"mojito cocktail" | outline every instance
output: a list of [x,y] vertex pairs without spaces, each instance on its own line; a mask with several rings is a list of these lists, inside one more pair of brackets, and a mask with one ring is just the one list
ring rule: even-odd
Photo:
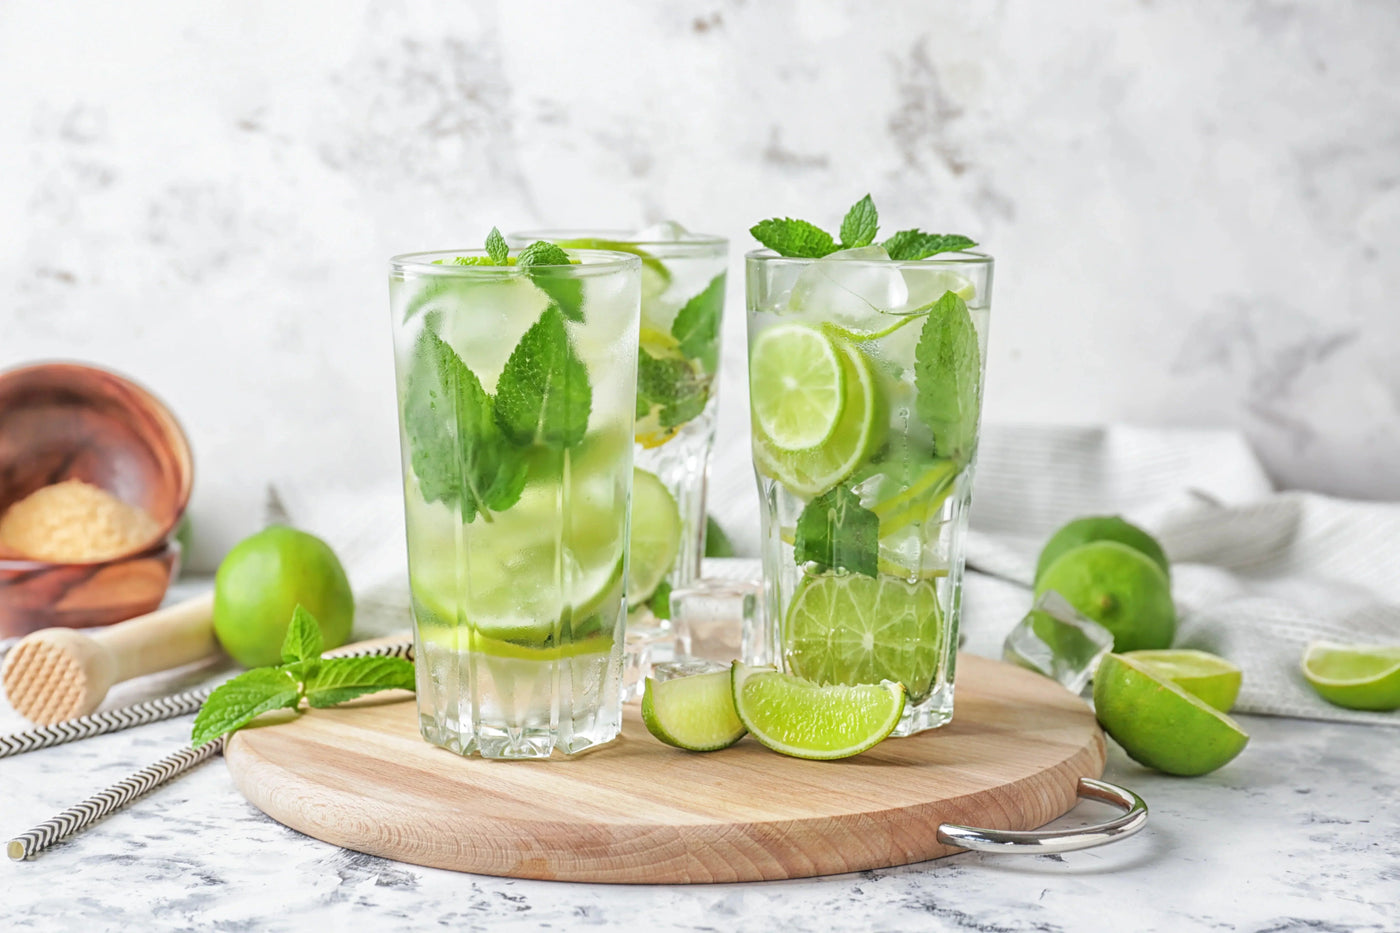
[[426,740],[457,752],[496,758],[544,758],[556,748],[570,754],[615,738],[620,726],[621,650],[627,599],[626,569],[641,261],[636,256],[595,251],[564,251],[549,243],[512,253],[494,230],[487,250],[406,255],[391,260],[391,285],[420,724]]
[[648,603],[663,618],[669,614],[666,598],[672,588],[687,586],[698,576],[705,545],[705,495],[707,467],[714,440],[720,337],[726,279],[727,242],[724,238],[690,233],[672,222],[635,233],[597,230],[551,230],[512,234],[507,239],[513,246],[546,239],[567,248],[621,250],[641,258],[641,316],[636,413],[636,515],[629,598],[635,608]]
[[943,724],[951,718],[965,533],[978,437],[992,271],[991,258],[963,251],[972,241],[908,231],[874,244],[874,208],[867,198],[851,212],[866,217],[843,225],[841,241],[797,221],[767,221],[753,229],[759,238],[800,254],[786,257],[771,249],[749,253],[746,268],[753,457],[762,501],[763,560],[772,653],[786,670],[819,683],[903,682],[908,704],[895,735],[907,735]]

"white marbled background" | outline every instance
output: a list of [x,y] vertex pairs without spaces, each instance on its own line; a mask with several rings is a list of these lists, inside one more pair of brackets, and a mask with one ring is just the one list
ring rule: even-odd
[[[1238,425],[1249,433],[1279,483],[1360,496],[1400,498],[1400,262],[1400,4],[1392,2],[1114,2],[649,2],[596,3],[0,3],[0,368],[36,358],[74,357],[116,367],[149,384],[177,410],[194,440],[200,473],[194,510],[204,564],[256,523],[264,484],[278,476],[357,485],[397,471],[384,260],[397,251],[478,244],[490,226],[633,224],[669,217],[734,239],[722,432],[744,432],[740,254],[751,245],[745,228],[764,215],[795,214],[834,225],[849,202],[871,190],[889,222],[973,234],[999,259],[988,394],[988,420]],[[716,484],[750,484],[746,443],[731,444],[716,466]],[[744,538],[754,510],[733,496],[724,520]]]

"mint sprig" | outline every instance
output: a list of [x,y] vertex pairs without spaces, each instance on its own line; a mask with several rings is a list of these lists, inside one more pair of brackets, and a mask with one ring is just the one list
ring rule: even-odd
[[[782,256],[801,258],[821,258],[839,250],[862,247],[874,243],[878,232],[878,213],[871,196],[867,194],[848,211],[841,225],[839,244],[831,234],[809,222],[790,218],[774,218],[761,221],[749,230],[760,243]],[[953,234],[930,234],[916,228],[897,232],[881,244],[892,260],[907,261],[922,259],[944,252],[965,250],[977,246],[976,242],[965,236]]]
[[970,459],[975,442],[981,402],[980,393],[981,360],[977,332],[962,298],[949,290],[935,303],[924,323],[915,353],[915,413],[934,435],[935,455],[964,464]]
[[524,334],[510,356],[498,381],[494,410],[496,422],[506,436],[517,445],[539,444],[558,450],[578,445],[586,432],[591,406],[592,392],[586,367],[574,350],[565,327],[564,316],[558,305],[550,305]]
[[690,299],[678,312],[672,324],[671,332],[678,342],[680,351],[690,359],[699,361],[707,373],[714,374],[718,363],[718,346],[726,283],[726,274],[722,272],[712,279],[705,289]]
[[688,360],[676,357],[654,357],[643,348],[638,355],[638,374],[636,415],[638,419],[647,417],[655,408],[659,407],[658,417],[661,425],[668,429],[683,424],[702,413],[709,397],[709,379],[696,371]]
[[506,265],[509,257],[509,248],[504,237],[497,228],[493,227],[486,238],[485,247],[491,262],[495,265]]
[[838,486],[810,501],[805,507],[795,524],[794,555],[797,565],[813,564],[818,572],[840,569],[873,577],[878,575],[878,553],[879,519],[875,513],[863,507],[858,496],[848,486]]
[[213,691],[195,718],[191,741],[196,748],[242,727],[264,713],[280,709],[298,709],[304,699],[313,707],[326,707],[363,695],[387,689],[415,689],[414,665],[405,659],[389,657],[322,658],[323,641],[320,628],[313,615],[298,604],[294,612],[282,648],[283,665],[253,669],[235,677]]
[[576,323],[583,321],[583,283],[571,274],[557,268],[570,266],[572,262],[566,252],[554,243],[543,241],[536,241],[523,249],[519,254],[516,261],[517,268],[525,271],[537,287],[544,291],[559,308],[565,318]]

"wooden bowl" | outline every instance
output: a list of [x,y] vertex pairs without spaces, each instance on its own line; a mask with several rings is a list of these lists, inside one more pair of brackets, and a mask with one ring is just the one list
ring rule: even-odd
[[178,567],[179,545],[171,539],[189,501],[193,478],[192,456],[184,432],[166,407],[145,389],[114,373],[94,367],[69,363],[47,363],[0,372],[0,512],[39,488],[68,479],[83,479],[146,511],[162,529],[159,536],[124,555],[98,562],[66,563],[34,560],[0,549],[0,637],[10,637],[53,626],[84,627],[114,623],[155,609],[160,603]]

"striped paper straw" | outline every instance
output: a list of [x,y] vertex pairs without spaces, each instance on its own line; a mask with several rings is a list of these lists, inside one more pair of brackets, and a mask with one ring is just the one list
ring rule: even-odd
[[[197,748],[186,747],[133,774],[8,842],[7,855],[17,862],[31,858],[58,842],[77,834],[99,820],[123,808],[133,800],[159,787],[223,750],[225,738],[221,737]],[[361,649],[351,648],[330,652],[326,656],[344,657],[389,656],[412,658],[413,648],[412,640],[376,643]],[[131,722],[73,737],[80,738],[141,723]],[[153,701],[113,711],[109,715],[140,707],[152,706],[163,701]],[[192,691],[167,700],[192,696],[205,691]],[[37,733],[59,728],[65,724],[31,731]],[[180,713],[143,720],[148,722]],[[103,714],[81,718],[93,719]]]

